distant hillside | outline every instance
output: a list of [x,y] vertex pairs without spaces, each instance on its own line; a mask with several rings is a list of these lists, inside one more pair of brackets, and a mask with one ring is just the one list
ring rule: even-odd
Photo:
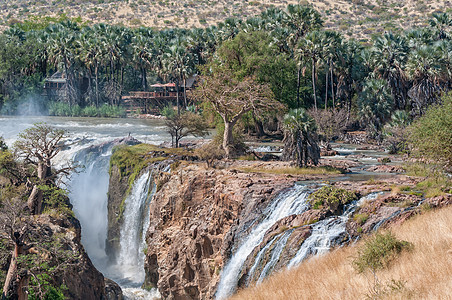
[[[295,4],[299,1],[283,0],[256,0],[252,1],[242,0],[220,0],[216,1],[200,0],[180,0],[176,1],[168,0],[153,1],[137,0],[2,0],[0,6],[0,29],[4,29],[9,24],[27,19],[30,15],[47,16],[55,16],[66,14],[71,17],[80,17],[85,21],[92,23],[103,22],[113,24],[121,24],[133,27],[146,26],[158,28],[171,27],[205,27],[224,20],[229,17],[235,17],[244,18],[256,15],[272,6],[285,7],[289,4]],[[432,13],[451,9],[452,1],[436,0],[429,1],[411,0],[404,1],[398,0],[325,0],[311,1],[300,1],[302,5],[310,3],[324,15],[326,28],[337,29],[350,36],[363,37],[386,30],[392,30],[396,28],[407,28],[425,23]]]

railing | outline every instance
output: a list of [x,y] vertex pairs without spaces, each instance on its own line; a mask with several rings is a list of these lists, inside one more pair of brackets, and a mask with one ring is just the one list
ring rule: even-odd
[[[131,91],[128,96],[123,97],[125,98],[134,99],[138,99],[157,98],[176,98],[178,93],[174,92],[149,92],[135,91]],[[179,93],[179,97],[180,96],[184,95],[181,93]]]

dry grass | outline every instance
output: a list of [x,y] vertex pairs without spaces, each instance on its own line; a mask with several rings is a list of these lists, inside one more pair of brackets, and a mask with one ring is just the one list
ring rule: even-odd
[[[423,215],[418,216],[406,222],[401,226],[393,229],[393,233],[400,239],[408,241],[414,244],[414,249],[410,252],[404,252],[389,268],[377,272],[378,277],[382,283],[387,285],[391,280],[401,281],[405,284],[402,289],[386,294],[384,299],[452,299],[452,206],[439,210],[431,211]],[[241,291],[231,299],[261,300],[274,299],[364,299],[368,295],[374,279],[369,275],[358,274],[352,267],[351,261],[361,243],[355,246],[339,249],[320,257],[313,258],[301,264],[298,268],[276,274],[259,285]]]
[[283,174],[292,175],[334,175],[341,174],[340,170],[335,169],[330,167],[324,167],[302,168],[288,167],[272,168],[250,167],[237,168],[243,172],[252,173],[261,173],[272,174],[285,175]]

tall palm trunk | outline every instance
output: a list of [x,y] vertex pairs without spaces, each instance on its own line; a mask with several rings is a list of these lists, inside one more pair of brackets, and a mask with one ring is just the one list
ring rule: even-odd
[[176,80],[176,94],[177,108],[177,112],[179,116],[180,114],[180,110],[179,95],[179,80]]
[[297,74],[297,108],[301,107],[300,106],[300,93],[301,77],[301,69],[302,68],[298,67]]
[[183,94],[185,107],[186,109],[188,105],[187,101],[186,92],[186,78],[184,77],[183,81],[184,85],[183,90]]
[[328,86],[329,70],[328,68],[329,66],[328,62],[326,66],[327,68],[327,69],[325,73],[326,74],[325,83],[325,105],[324,107],[325,111],[327,109],[328,93]]
[[96,107],[99,107],[99,88],[98,81],[99,83],[98,72],[99,74],[98,70],[98,66],[96,61],[95,70],[95,79],[96,83],[95,81],[96,95]]
[[330,69],[331,85],[331,89],[332,99],[333,103],[332,104],[334,109],[335,107],[335,100],[334,85],[334,81],[333,72],[332,63],[330,59],[330,66],[329,70]]
[[316,85],[316,61],[314,57],[312,57],[312,82],[314,97],[314,105],[316,111],[317,109],[317,102]]

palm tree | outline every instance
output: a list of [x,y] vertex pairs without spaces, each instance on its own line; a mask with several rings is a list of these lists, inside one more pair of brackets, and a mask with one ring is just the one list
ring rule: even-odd
[[318,11],[313,8],[309,6],[298,5],[288,4],[286,12],[287,16],[284,20],[287,26],[292,30],[292,34],[290,38],[292,46],[295,47],[298,43],[307,33],[315,30],[319,30],[323,25],[322,17]]
[[337,51],[338,51],[336,67],[337,80],[336,95],[338,99],[345,100],[349,118],[352,105],[352,97],[359,88],[360,82],[368,71],[363,64],[366,60],[363,56],[363,48],[361,44],[355,40],[343,40]]
[[390,114],[391,110],[392,97],[385,81],[382,79],[369,78],[364,84],[362,92],[359,96],[358,101],[358,113],[361,119],[364,123],[371,134],[376,134],[384,123]]
[[283,125],[285,130],[283,157],[284,160],[294,160],[297,167],[302,167],[307,166],[309,161],[310,162],[317,166],[320,156],[320,149],[317,143],[316,125],[314,120],[307,113],[305,109],[301,108],[297,108],[289,111],[284,117]]
[[333,102],[333,108],[334,106],[334,86],[333,67],[333,63],[337,57],[337,50],[341,42],[341,36],[339,33],[331,31],[325,31],[324,42],[323,41],[324,47],[324,51],[323,55],[325,63],[325,111],[327,108],[328,98],[329,76],[331,80],[331,90]]
[[404,71],[408,53],[408,46],[406,40],[401,36],[390,33],[386,33],[375,40],[373,46],[370,51],[372,57],[373,69],[374,74],[385,80],[390,86],[392,96],[395,102],[393,106],[397,109],[402,109],[406,107],[407,93],[407,83]]
[[[316,89],[317,69],[317,65],[322,58],[325,40],[324,37],[325,36],[324,32],[315,31],[308,33],[304,39],[302,39],[297,50],[297,56],[300,66],[303,58],[311,61],[312,73],[311,71],[312,78],[312,82],[314,102],[314,108],[317,109],[317,96]],[[297,104],[298,102],[298,95],[297,93]]]
[[429,20],[429,23],[432,28],[434,28],[436,35],[436,39],[441,40],[446,40],[444,39],[450,40],[451,36],[452,22],[452,17],[447,13],[433,13],[433,18]]
[[57,66],[62,63],[66,81],[65,87],[66,89],[66,95],[67,99],[71,105],[75,103],[75,98],[76,98],[74,86],[73,86],[75,78],[73,72],[73,66],[75,58],[75,48],[74,46],[76,38],[75,32],[69,30],[60,24],[58,24],[51,27],[51,32],[49,40],[49,54],[51,62]]
[[191,58],[189,54],[186,50],[184,43],[181,39],[177,39],[174,44],[170,46],[165,54],[163,62],[165,69],[169,76],[175,80],[176,88],[176,94],[178,114],[180,114],[180,107],[179,92],[180,84],[183,83],[184,85],[184,103],[187,107],[185,89],[185,81],[188,76],[192,72],[192,68],[191,68],[193,60]]
[[436,102],[441,91],[447,87],[447,78],[448,80],[446,65],[435,47],[431,46],[422,46],[410,53],[406,67],[409,78],[411,79],[413,83],[411,88],[408,93],[412,102],[413,113],[418,115],[424,113],[428,105]]

